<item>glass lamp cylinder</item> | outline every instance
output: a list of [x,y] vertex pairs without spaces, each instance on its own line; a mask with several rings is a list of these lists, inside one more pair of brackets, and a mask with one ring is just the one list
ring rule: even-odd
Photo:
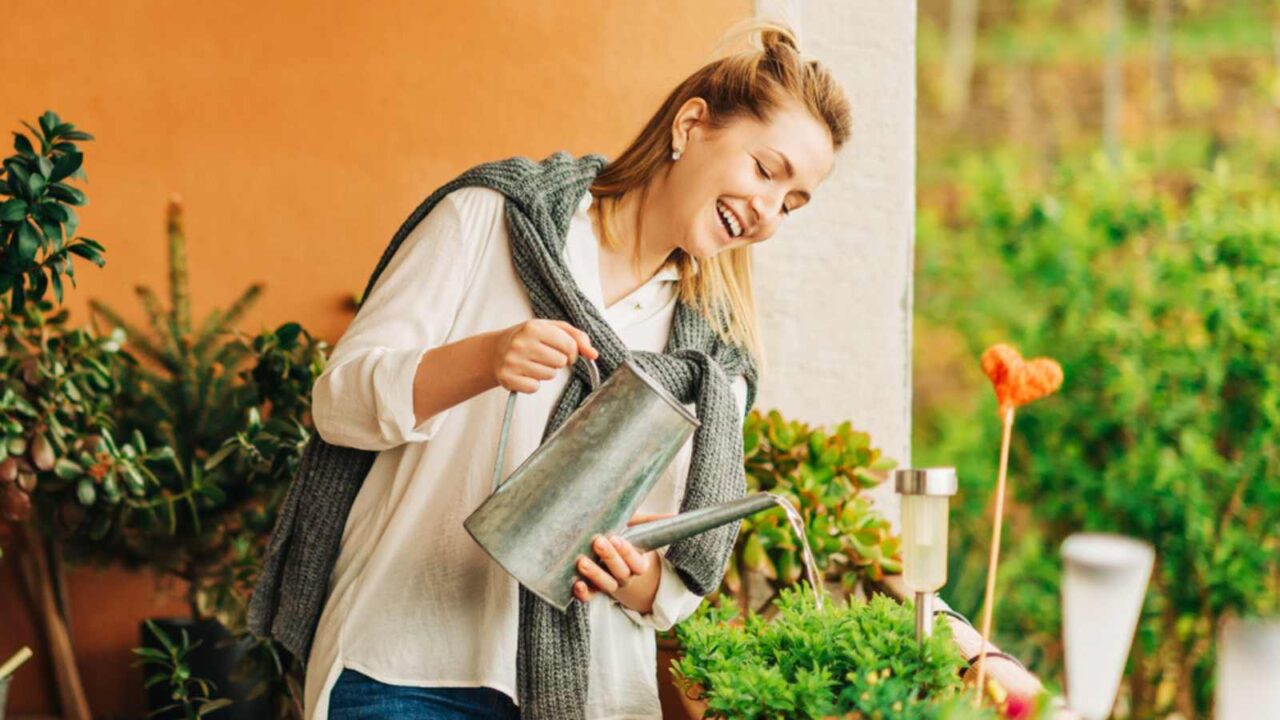
[[935,592],[945,584],[947,568],[947,541],[949,502],[946,496],[908,495],[903,497],[901,503],[904,583],[912,592]]
[[895,489],[902,495],[901,509],[904,583],[915,595],[917,622],[917,639],[922,640],[933,632],[933,594],[946,583],[949,498],[957,491],[957,480],[954,468],[929,468],[925,469],[901,469],[894,472]]

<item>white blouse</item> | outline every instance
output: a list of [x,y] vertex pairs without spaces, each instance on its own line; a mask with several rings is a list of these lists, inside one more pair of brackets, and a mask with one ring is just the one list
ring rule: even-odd
[[[515,697],[518,624],[518,583],[480,549],[463,529],[463,520],[490,494],[493,465],[507,392],[498,386],[414,426],[413,380],[420,357],[430,348],[532,319],[530,300],[514,270],[505,219],[505,196],[488,188],[468,187],[451,192],[406,237],[364,305],[333,350],[328,367],[312,388],[315,429],[326,442],[379,452],[347,518],[339,555],[307,664],[304,711],[308,720],[327,718],[328,694],[344,666],[386,683],[415,686],[485,686]],[[691,614],[700,602],[665,560],[652,612],[642,616],[601,593],[590,602],[591,660],[587,718],[661,718],[655,678],[655,629],[665,629]],[[665,348],[676,306],[678,271],[670,264],[626,297],[604,308],[599,269],[599,245],[587,212],[592,200],[587,192],[571,222],[564,253],[574,279],[629,348],[659,352]],[[504,478],[538,447],[547,420],[569,377],[564,369],[534,393],[517,397],[503,471]],[[685,445],[639,509],[643,513],[678,512],[690,461],[691,441]],[[741,409],[745,408],[746,383],[738,377],[733,385]]]

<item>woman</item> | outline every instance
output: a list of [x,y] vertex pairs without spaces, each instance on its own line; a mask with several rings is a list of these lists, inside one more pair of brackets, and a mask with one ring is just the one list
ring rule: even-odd
[[837,84],[817,62],[802,60],[786,27],[758,23],[759,47],[707,64],[674,90],[630,147],[615,162],[557,154],[539,164],[517,159],[476,167],[435,192],[406,222],[384,255],[358,312],[314,388],[315,439],[285,504],[251,611],[251,626],[308,659],[305,696],[307,718],[660,718],[654,674],[654,632],[682,620],[720,582],[737,527],[731,525],[657,552],[642,553],[618,538],[596,538],[594,558],[580,558],[570,613],[561,614],[523,590],[466,535],[461,522],[487,497],[506,394],[519,391],[502,475],[511,472],[576,406],[586,392],[578,357],[597,360],[604,374],[631,357],[695,410],[702,424],[642,505],[641,515],[667,514],[742,495],[741,421],[754,395],[757,346],[748,247],[771,237],[785,217],[808,203],[849,134],[849,106]]

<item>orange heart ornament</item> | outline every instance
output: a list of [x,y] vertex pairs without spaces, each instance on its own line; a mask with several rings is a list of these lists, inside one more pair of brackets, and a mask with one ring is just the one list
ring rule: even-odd
[[981,360],[983,371],[992,382],[1002,414],[1011,408],[1020,407],[1056,392],[1063,382],[1064,374],[1060,364],[1049,358],[1041,357],[1026,361],[1014,347],[1001,343],[989,347],[983,354]]

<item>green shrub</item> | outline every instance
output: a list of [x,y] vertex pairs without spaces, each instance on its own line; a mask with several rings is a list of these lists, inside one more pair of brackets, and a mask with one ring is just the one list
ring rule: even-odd
[[[771,621],[752,613],[741,625],[733,622],[738,610],[728,599],[718,608],[708,605],[676,628],[685,654],[672,665],[677,682],[688,690],[697,685],[708,704],[709,717],[740,718],[816,718],[860,712],[859,717],[903,720],[956,717],[968,703],[960,698],[964,687],[958,672],[964,664],[945,624],[923,645],[916,645],[913,608],[878,595],[870,601],[828,602],[819,610],[809,591],[790,587],[782,591],[776,603],[778,612]],[[973,710],[962,717],[987,718],[996,716],[988,710]]]
[[1032,354],[1050,354],[1062,363],[1067,380],[1061,393],[1021,413],[1012,453],[1010,528],[1000,579],[997,638],[1050,675],[1059,668],[1058,545],[1071,531],[1113,531],[1145,539],[1156,547],[1157,563],[1130,664],[1127,691],[1135,717],[1148,717],[1176,710],[1188,717],[1205,715],[1211,703],[1213,632],[1225,614],[1274,613],[1280,581],[1280,326],[1280,193],[1220,163],[1187,187],[1167,187],[1147,168],[1064,167],[1044,183],[1027,182],[1024,167],[998,160],[971,163],[964,174],[965,196],[954,216],[925,215],[920,226],[918,370],[922,377],[967,362],[967,392],[926,394],[917,413],[917,453],[924,461],[959,465],[963,491],[955,507],[954,583],[943,592],[961,611],[977,612],[989,533],[987,512],[1000,431],[990,390],[975,368],[982,347],[1006,339]]

